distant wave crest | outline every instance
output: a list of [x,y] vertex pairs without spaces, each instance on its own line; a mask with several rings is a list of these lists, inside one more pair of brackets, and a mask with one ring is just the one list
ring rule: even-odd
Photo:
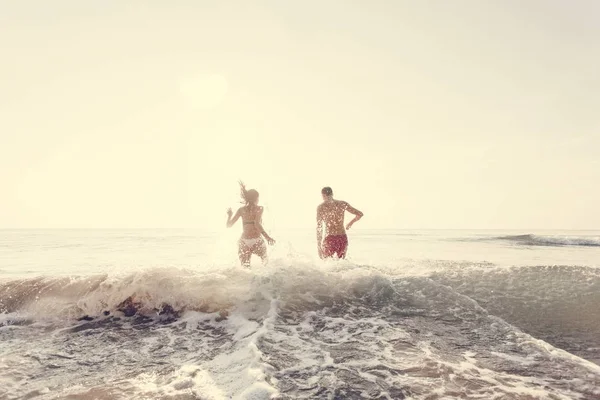
[[534,246],[577,246],[600,247],[600,237],[561,236],[547,236],[528,234],[521,235],[512,235],[496,237],[494,240],[512,242],[519,245]]

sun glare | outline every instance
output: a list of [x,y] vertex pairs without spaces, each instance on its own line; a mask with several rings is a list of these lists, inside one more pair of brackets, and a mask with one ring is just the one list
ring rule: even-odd
[[180,91],[191,107],[201,109],[210,109],[219,105],[226,97],[228,89],[228,82],[224,76],[216,74],[201,74],[191,78],[185,79],[180,82]]

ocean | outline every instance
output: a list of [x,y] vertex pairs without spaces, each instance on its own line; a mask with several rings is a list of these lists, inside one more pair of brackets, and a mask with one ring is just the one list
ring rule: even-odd
[[358,230],[350,230],[348,259],[323,261],[316,258],[315,231],[272,232],[278,243],[270,249],[270,261],[265,267],[255,258],[250,269],[239,267],[236,254],[237,231],[209,232],[187,230],[0,230],[0,399],[213,399],[425,399],[600,399],[600,231],[532,231]]

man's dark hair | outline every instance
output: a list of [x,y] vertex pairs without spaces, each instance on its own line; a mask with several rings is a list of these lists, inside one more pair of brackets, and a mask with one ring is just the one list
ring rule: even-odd
[[331,187],[324,187],[321,192],[322,194],[327,196],[331,196],[333,195],[333,191]]

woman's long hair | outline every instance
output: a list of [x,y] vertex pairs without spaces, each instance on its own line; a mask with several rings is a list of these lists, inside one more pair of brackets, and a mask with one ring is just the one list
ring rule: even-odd
[[249,206],[256,205],[258,201],[259,193],[255,190],[253,189],[247,190],[244,183],[241,181],[239,181],[240,187],[240,195],[242,199],[246,206]]

